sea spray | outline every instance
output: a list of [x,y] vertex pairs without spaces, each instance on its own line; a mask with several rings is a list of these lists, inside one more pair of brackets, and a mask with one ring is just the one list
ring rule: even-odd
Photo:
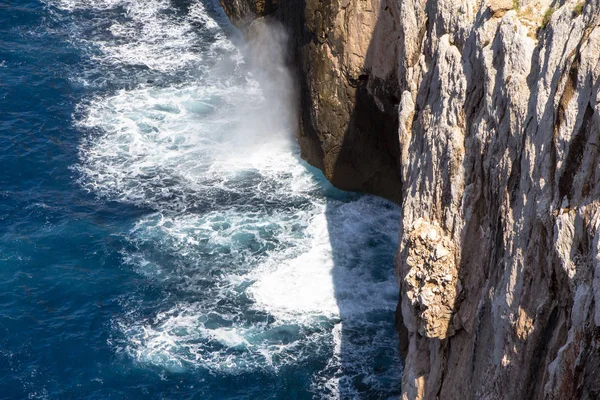
[[[73,80],[93,89],[80,105],[73,122],[82,132],[78,164],[74,166],[80,186],[104,201],[115,201],[142,209],[144,214],[116,236],[127,244],[120,251],[121,266],[142,279],[145,284],[119,298],[125,312],[114,316],[110,341],[115,353],[163,378],[165,373],[211,377],[225,381],[231,376],[271,380],[277,387],[264,396],[283,397],[288,379],[302,381],[293,390],[320,398],[347,398],[366,394],[374,398],[384,398],[398,393],[400,369],[392,314],[397,301],[397,287],[393,276],[392,259],[397,240],[398,207],[382,199],[339,192],[299,158],[293,134],[297,123],[295,82],[288,68],[287,35],[275,22],[256,26],[254,48],[236,48],[225,33],[218,11],[197,1],[175,10],[171,2],[155,0],[141,3],[123,0],[80,2],[64,0],[53,4],[62,18],[69,18],[74,44],[80,46],[90,61]],[[247,393],[258,393],[263,388],[248,383]]]

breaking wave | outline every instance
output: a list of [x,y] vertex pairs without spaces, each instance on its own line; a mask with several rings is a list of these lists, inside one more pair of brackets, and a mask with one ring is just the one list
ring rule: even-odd
[[122,352],[143,367],[163,369],[178,373],[245,374],[258,371],[270,374],[286,374],[291,368],[302,369],[310,376],[310,392],[319,398],[361,397],[386,398],[399,392],[400,366],[392,317],[398,294],[391,263],[397,240],[398,207],[382,199],[339,192],[301,160],[292,134],[273,99],[266,99],[239,49],[229,39],[235,35],[216,5],[206,2],[107,0],[57,0],[47,2],[55,17],[68,21],[73,42],[84,50],[88,60],[83,74],[72,77],[75,84],[93,88],[94,95],[80,105],[74,121],[84,133],[76,169],[80,185],[103,199],[130,204],[148,211],[123,234],[127,245],[121,254],[124,267],[145,278],[151,285],[123,295],[122,302],[128,312],[114,317],[112,340],[116,352]]

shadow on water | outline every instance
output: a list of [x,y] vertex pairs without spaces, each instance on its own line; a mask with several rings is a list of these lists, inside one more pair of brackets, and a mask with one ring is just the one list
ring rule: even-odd
[[[339,352],[342,378],[339,385],[340,399],[378,399],[397,398],[401,391],[401,360],[394,320],[394,311],[398,301],[398,290],[394,275],[394,255],[397,247],[400,213],[398,205],[384,199],[365,195],[342,207],[333,199],[328,200],[326,213],[334,266],[332,276],[342,326]],[[353,87],[345,87],[347,98],[354,98],[354,106],[342,139],[337,140],[341,144],[333,170],[333,181],[340,186],[378,194],[399,202],[402,185],[400,178],[396,88],[388,83],[397,81],[394,75],[386,81],[370,76],[370,65],[374,56],[376,44],[371,43],[365,58],[364,71]],[[385,101],[383,110],[375,103],[372,92]],[[374,37],[379,37],[380,21],[375,28]],[[381,5],[382,11],[386,5],[384,0]],[[357,172],[357,166],[365,169]]]
[[332,252],[333,267],[332,277],[341,326],[338,352],[340,367],[338,389],[342,399],[356,398],[383,399],[400,394],[401,367],[394,323],[394,311],[397,301],[398,290],[394,280],[393,262],[397,241],[399,210],[395,204],[376,197],[356,195],[352,201],[343,203],[330,198],[327,203],[326,217]]
[[[386,1],[379,3],[378,17],[360,76],[350,79],[348,85],[339,84],[344,80],[337,78],[330,79],[340,103],[355,104],[352,110],[328,109],[323,99],[315,100],[315,96],[320,97],[329,95],[325,93],[315,94],[315,89],[324,89],[331,67],[319,47],[326,46],[335,49],[338,38],[326,29],[334,25],[333,21],[318,20],[317,13],[308,16],[306,1],[293,2],[281,2],[275,15],[290,32],[291,49],[295,49],[292,63],[303,70],[296,75],[300,93],[300,143],[305,157],[325,171],[327,176],[340,188],[381,195],[398,203],[401,199],[400,154],[398,131],[398,85],[394,66],[384,80],[371,72],[383,62],[395,40],[380,40],[387,36],[393,25],[395,7]],[[394,279],[394,256],[397,245],[400,214],[398,206],[386,200],[366,195],[346,194],[346,200],[328,196],[326,215],[333,261],[332,278],[341,321],[339,356],[342,370],[338,370],[340,397],[378,399],[393,397],[400,395],[401,365],[397,335],[394,325],[394,310],[398,301],[398,289]],[[335,155],[323,153],[329,139],[337,131],[343,131],[342,137],[335,138],[333,148],[326,151]],[[320,18],[335,18],[334,12],[322,6],[325,10]],[[315,110],[314,101],[320,102],[323,109]]]

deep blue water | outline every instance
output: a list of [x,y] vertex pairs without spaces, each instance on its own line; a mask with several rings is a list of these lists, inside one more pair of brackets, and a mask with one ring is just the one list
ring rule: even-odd
[[401,370],[393,324],[393,310],[398,299],[392,264],[397,238],[398,208],[382,199],[336,191],[315,171],[298,158],[296,146],[281,117],[281,99],[265,99],[235,43],[241,43],[217,5],[208,1],[128,0],[0,0],[0,398],[229,399],[389,398],[399,395]]

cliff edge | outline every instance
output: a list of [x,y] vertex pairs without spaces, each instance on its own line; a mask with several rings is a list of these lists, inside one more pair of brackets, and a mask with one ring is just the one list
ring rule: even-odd
[[312,0],[220,0],[233,23],[249,35],[263,22],[275,19],[288,30],[290,55],[300,90],[299,140],[303,157],[323,171],[336,187],[373,193],[402,204],[400,243],[395,262],[401,297],[397,324],[407,346],[402,387],[404,399],[600,399],[600,1],[468,0],[347,0],[324,2]]

